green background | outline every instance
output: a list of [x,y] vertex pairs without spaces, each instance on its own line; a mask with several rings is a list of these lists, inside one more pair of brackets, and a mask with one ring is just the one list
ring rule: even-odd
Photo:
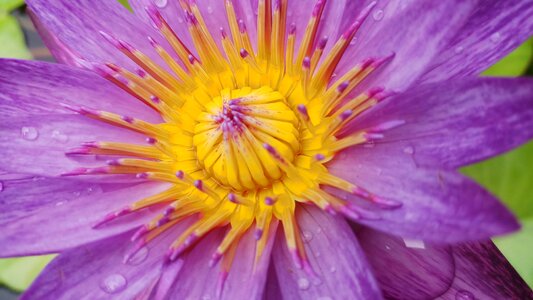
[[[533,204],[531,200],[531,195],[533,191],[533,142],[529,143],[506,154],[465,168],[462,171],[476,180],[503,200],[521,220],[523,227],[521,231],[515,234],[495,239],[496,244],[526,281],[533,287],[533,256],[530,249],[533,245]],[[24,34],[15,15],[22,13],[23,0],[0,0],[0,57],[31,59],[33,54],[26,46]],[[42,256],[40,257],[32,257],[5,259],[0,259],[0,283],[16,291],[23,291],[54,256]],[[483,74],[487,76],[504,76],[508,77],[533,75],[533,65],[531,61],[533,50],[533,40],[529,40],[507,57],[492,67]],[[128,0],[118,0],[123,3]]]

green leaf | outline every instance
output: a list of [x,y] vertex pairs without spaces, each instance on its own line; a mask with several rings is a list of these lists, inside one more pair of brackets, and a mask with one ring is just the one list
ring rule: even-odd
[[53,255],[48,255],[44,256],[38,256],[18,258],[4,259],[0,260],[0,283],[4,284],[10,288],[17,291],[22,291],[26,289],[42,270],[54,257]]
[[530,287],[533,287],[533,273],[531,247],[533,244],[533,219],[522,220],[522,230],[518,233],[510,236],[499,238],[494,241],[500,250],[506,257]]
[[130,4],[129,6],[128,0],[118,0],[118,2],[119,2],[126,7],[126,8],[131,9]]
[[483,73],[483,75],[490,76],[515,77],[524,74],[528,67],[530,63],[533,56],[533,39],[530,39],[527,41],[506,57],[491,67]]
[[31,55],[25,44],[24,36],[22,31],[16,19],[12,16],[7,14],[0,11],[0,45],[2,45],[0,48],[0,57],[13,58],[27,59],[31,59]]
[[1,11],[6,12],[8,12],[14,9],[19,7],[24,4],[24,0],[0,0],[0,13]]
[[463,168],[463,172],[473,178],[502,200],[519,218],[533,217],[533,202],[531,201],[531,194],[533,194],[533,168],[533,141],[508,153],[474,165]]

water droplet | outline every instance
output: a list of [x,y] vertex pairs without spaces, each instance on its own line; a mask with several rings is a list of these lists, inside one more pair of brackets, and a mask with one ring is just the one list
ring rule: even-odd
[[299,280],[298,278],[298,286],[301,290],[305,290],[309,288],[310,287],[310,283],[308,279],[304,278],[300,278]]
[[459,54],[463,52],[464,51],[464,47],[462,46],[457,46],[454,50],[456,54]]
[[65,204],[67,202],[63,201],[60,201],[55,204],[56,208],[57,206],[61,206]]
[[499,42],[501,38],[501,34],[498,32],[495,33],[490,36],[490,40],[494,43],[498,43]]
[[406,147],[403,150],[404,153],[407,154],[411,155],[414,154],[414,148],[410,146]]
[[184,22],[184,19],[182,17],[178,17],[177,20],[179,24],[180,22],[180,24]]
[[166,0],[153,0],[153,2],[157,7],[162,8],[166,7],[168,1]]
[[331,274],[332,273],[335,273],[336,272],[336,268],[332,266],[330,269]]
[[81,192],[77,191],[75,192],[73,192],[73,194],[75,197],[79,197],[81,194]]
[[384,14],[383,10],[378,10],[373,13],[373,18],[375,21],[379,21],[383,19]]
[[57,130],[54,130],[52,133],[52,138],[57,141],[61,143],[66,143],[68,140],[68,136],[64,134]]
[[473,294],[469,292],[464,290],[461,290],[457,292],[455,298],[457,300],[474,300],[475,298]]
[[118,293],[122,291],[126,288],[127,284],[126,278],[123,275],[119,274],[112,274],[104,279],[100,284],[100,288],[105,292],[111,294]]
[[207,8],[207,12],[210,14],[214,13],[213,12],[213,7],[212,6],[208,6]]
[[316,299],[318,300],[332,300],[332,298],[328,296],[322,296],[318,298]]
[[312,240],[313,239],[313,235],[312,233],[308,231],[304,231],[303,234],[303,239],[305,243],[306,241],[306,243]]
[[356,42],[357,41],[353,40],[348,44],[352,46],[356,44]]
[[127,264],[135,266],[140,264],[145,261],[148,256],[149,250],[147,247],[142,247],[127,261]]
[[322,231],[323,230],[319,227],[316,231],[317,234],[320,234]]
[[0,181],[0,191],[1,193],[4,189],[4,185],[3,182]]
[[38,130],[34,127],[22,127],[21,129],[21,133],[22,137],[26,140],[33,141],[37,139],[39,135],[39,134]]

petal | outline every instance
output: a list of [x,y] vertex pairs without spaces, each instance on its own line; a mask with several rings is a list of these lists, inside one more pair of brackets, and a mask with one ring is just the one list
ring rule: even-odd
[[433,65],[423,77],[423,82],[433,82],[471,75],[477,75],[504,57],[530,37],[533,33],[533,20],[531,16],[533,12],[533,1],[529,0],[521,1],[507,1],[490,0],[486,1],[479,1],[467,21],[432,64]]
[[454,262],[451,247],[430,244],[419,241],[411,245],[409,241],[364,227],[356,229],[357,237],[371,265],[377,280],[384,294],[387,299],[410,299],[415,300],[434,299],[449,289],[454,279]]
[[91,227],[110,213],[123,208],[132,202],[154,194],[167,187],[163,184],[155,183],[137,184],[133,183],[125,184],[118,184],[83,182],[68,179],[29,177],[31,178],[7,180],[2,181],[3,190],[0,194],[0,205],[2,212],[0,216],[0,225],[3,229],[3,233],[0,237],[0,257],[31,255],[56,252],[77,246],[130,230],[150,220],[156,214],[148,210],[122,217],[104,226],[95,229]]
[[281,292],[284,299],[321,299],[319,297],[341,299],[381,299],[379,288],[367,263],[364,254],[348,224],[341,218],[333,217],[314,207],[306,207],[297,211],[296,217],[304,240],[311,267],[312,267],[317,276],[311,276],[305,271],[296,267],[281,235],[278,236],[277,246],[274,251],[274,263]]
[[[379,1],[369,17],[359,31],[353,44],[341,61],[337,73],[342,75],[356,64],[369,57],[384,57],[394,53],[395,57],[364,85],[366,87],[378,85],[393,90],[405,90],[414,83],[432,65],[433,61],[456,33],[459,28],[463,25],[474,2],[457,0],[449,1],[425,1],[410,0],[406,1]],[[344,14],[343,19],[350,20],[364,8],[368,1],[353,1]]]
[[[7,171],[51,177],[57,176],[80,167],[100,167],[106,164],[106,160],[111,158],[107,156],[99,157],[86,155],[80,156],[73,156],[64,154],[69,150],[80,146],[83,142],[100,141],[127,142],[138,144],[146,144],[141,135],[137,134],[78,115],[58,114],[45,115],[21,117],[3,118],[1,122],[0,133],[0,165]],[[132,176],[118,176],[132,178]]]
[[[142,294],[149,293],[158,282],[162,273],[165,251],[175,237],[175,231],[171,230],[147,244],[130,259],[125,261],[125,254],[129,252],[134,245],[129,241],[132,231],[114,236],[66,251],[61,254],[49,264],[28,290],[24,294],[21,299],[141,299]],[[180,261],[173,264],[179,266]]]
[[334,190],[330,191],[341,199],[346,199],[355,206],[369,211],[368,216],[363,216],[358,222],[389,233],[406,238],[418,239],[440,243],[447,243],[485,239],[516,230],[520,227],[513,215],[493,196],[470,179],[454,171],[422,168],[414,162],[410,152],[406,153],[401,149],[391,148],[386,144],[381,144],[374,147],[355,147],[340,154],[328,167],[333,174],[367,190],[382,199],[402,204],[399,208],[383,208],[350,194]]
[[64,104],[75,106],[83,106],[93,109],[98,109],[125,114],[134,117],[142,118],[147,121],[155,122],[160,120],[159,114],[111,83],[90,72],[67,66],[43,62],[0,59],[0,113],[3,118],[6,114],[10,116],[17,115],[65,113]]
[[356,232],[362,247],[366,252],[373,269],[386,297],[390,299],[458,299],[462,300],[475,299],[529,299],[533,294],[527,285],[520,277],[491,241],[456,245],[452,246],[437,245],[420,242],[414,247],[407,241],[366,228],[357,228]]
[[442,297],[446,299],[533,299],[533,292],[491,241],[482,242],[459,245],[453,247],[453,254],[455,266],[455,278],[450,288]]
[[278,278],[277,277],[276,271],[273,263],[271,263],[269,267],[266,285],[265,288],[264,298],[262,299],[269,300],[274,300],[283,299]]
[[386,137],[382,142],[388,144],[393,148],[404,149],[411,146],[416,164],[433,166],[438,165],[448,168],[455,168],[470,164],[502,153],[520,145],[533,138],[533,80],[529,78],[506,79],[500,78],[471,78],[424,85],[391,99],[364,117],[357,120],[347,131],[373,127],[388,120],[404,120],[406,124],[385,132]]
[[[264,290],[272,248],[277,227],[277,223],[273,223],[271,227],[270,238],[258,263],[254,266],[256,241],[251,230],[244,234],[237,249],[234,261],[228,274],[224,275],[223,271],[209,267],[209,261],[216,248],[221,241],[223,235],[221,230],[214,231],[207,236],[184,257],[185,263],[172,288],[169,292],[172,299],[200,299],[204,298],[213,299],[260,299]],[[222,280],[227,275],[225,281]]]
[[99,31],[104,31],[131,44],[132,46],[158,61],[158,57],[146,37],[151,36],[162,42],[160,38],[155,31],[133,15],[117,1],[100,1],[82,0],[75,3],[68,0],[30,0],[26,2],[38,21],[37,28],[46,29],[47,33],[42,34],[46,36],[51,34],[56,37],[65,48],[66,53],[61,54],[57,51],[53,51],[54,55],[61,55],[57,58],[62,62],[77,64],[77,59],[61,60],[62,56],[88,60],[98,62],[112,62],[124,67],[131,67],[135,66],[129,59],[103,38]]
[[[64,107],[64,105],[109,111],[153,122],[159,122],[160,117],[146,106],[106,81],[89,72],[82,71],[62,65],[37,62],[6,60],[0,60],[0,91],[0,142],[2,146],[0,162],[4,170],[20,173],[44,175],[57,175],[80,166],[79,160],[64,155],[67,150],[78,147],[84,142],[99,141],[112,141],[145,144],[144,136],[76,114]],[[83,160],[84,166],[102,164],[102,160]]]

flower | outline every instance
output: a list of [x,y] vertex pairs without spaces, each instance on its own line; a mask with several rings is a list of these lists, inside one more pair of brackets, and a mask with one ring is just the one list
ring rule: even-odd
[[29,0],[34,22],[57,60],[69,66],[37,62],[1,60],[2,174],[2,256],[10,256],[61,252],[25,294],[24,299],[117,298],[121,299],[278,298],[366,299],[395,298],[526,298],[532,293],[488,239],[519,228],[512,214],[489,193],[457,172],[456,168],[502,153],[533,137],[533,85],[530,79],[476,78],[479,73],[528,37],[533,30],[531,1],[486,2],[442,1],[317,1],[313,4],[298,0],[220,1],[131,1],[135,16],[112,1]]

